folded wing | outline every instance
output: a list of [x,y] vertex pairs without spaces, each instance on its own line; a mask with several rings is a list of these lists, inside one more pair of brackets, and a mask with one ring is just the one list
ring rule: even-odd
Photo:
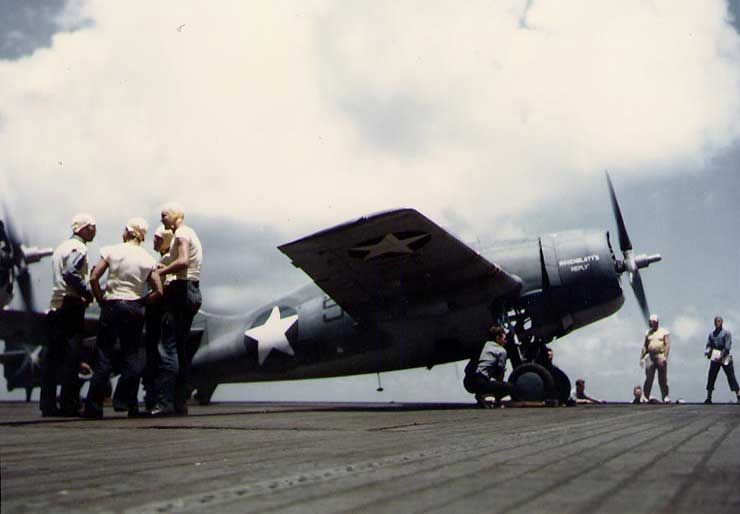
[[294,265],[301,268],[330,296],[356,320],[370,321],[396,316],[416,305],[445,304],[447,308],[456,308],[472,302],[491,301],[510,294],[517,294],[521,286],[521,281],[485,258],[414,209],[399,209],[369,216],[325,230],[279,247],[282,252],[292,259]]

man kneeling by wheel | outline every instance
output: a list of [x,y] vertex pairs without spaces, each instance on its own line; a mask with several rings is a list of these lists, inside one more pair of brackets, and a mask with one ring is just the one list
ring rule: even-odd
[[[506,331],[498,325],[492,325],[489,330],[490,339],[483,346],[478,357],[471,358],[465,369],[464,387],[467,391],[475,395],[478,406],[482,408],[502,406],[501,399],[512,393],[511,385],[503,380],[506,367],[507,353],[504,347],[506,343]],[[493,405],[485,399],[489,396],[493,396],[496,400]]]

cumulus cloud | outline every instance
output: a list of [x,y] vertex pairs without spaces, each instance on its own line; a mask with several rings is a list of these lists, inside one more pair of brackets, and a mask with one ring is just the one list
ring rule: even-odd
[[704,335],[705,329],[707,324],[694,315],[692,314],[681,314],[674,321],[673,326],[672,335],[686,341],[693,340]]
[[410,204],[446,223],[446,213],[456,211],[479,227],[502,216],[520,213],[535,203],[578,191],[577,178],[607,169],[633,174],[687,159],[700,162],[740,134],[740,47],[723,2],[600,3],[510,2],[427,3],[409,2],[237,2],[201,7],[178,2],[114,4],[95,1],[74,5],[63,17],[91,20],[90,27],[54,36],[53,45],[19,61],[0,63],[2,134],[0,146],[9,173],[30,203],[51,206],[32,216],[46,224],[80,206],[107,216],[124,211],[154,209],[158,203],[174,196],[201,212],[278,225],[292,235],[374,210]]
[[[301,272],[285,277],[274,246],[336,222],[395,206],[414,206],[470,242],[483,233],[495,238],[518,237],[528,233],[522,216],[555,202],[576,206],[606,167],[626,180],[696,169],[740,137],[740,44],[736,18],[723,1],[569,2],[511,0],[499,2],[343,2],[326,0],[189,4],[175,1],[114,3],[96,0],[70,3],[51,23],[63,31],[20,59],[0,61],[0,144],[5,178],[13,187],[26,227],[44,227],[48,245],[67,235],[70,215],[82,209],[97,214],[100,245],[115,241],[123,221],[134,214],[152,218],[163,201],[179,199],[208,245],[207,278],[222,308],[256,302],[305,280]],[[620,314],[555,344],[556,358],[572,376],[587,375],[596,394],[613,398],[614,372],[626,384],[641,381],[637,360],[641,335]],[[671,321],[677,344],[698,330],[688,311]],[[701,360],[683,370],[700,375]],[[223,227],[208,220],[243,224]]]

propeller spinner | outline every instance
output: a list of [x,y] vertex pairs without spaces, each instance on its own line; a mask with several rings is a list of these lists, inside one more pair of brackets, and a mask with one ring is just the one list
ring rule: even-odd
[[632,244],[626,229],[622,215],[610,177],[607,171],[606,175],[612,207],[618,231],[619,243],[624,259],[623,261],[617,261],[616,270],[619,273],[628,272],[630,283],[639,305],[646,323],[649,323],[649,319],[650,313],[646,296],[640,274],[639,269],[647,267],[651,264],[662,260],[661,254],[655,254],[649,255],[643,254],[635,255],[633,251]]

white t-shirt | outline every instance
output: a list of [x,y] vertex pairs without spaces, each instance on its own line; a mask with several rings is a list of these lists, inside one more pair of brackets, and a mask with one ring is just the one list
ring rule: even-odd
[[137,300],[146,294],[147,279],[156,266],[156,260],[145,250],[132,242],[128,242],[101,248],[101,257],[108,263],[109,271],[104,298],[108,300]]
[[646,332],[647,344],[647,352],[653,357],[664,357],[666,350],[664,338],[671,333],[663,327],[659,327],[655,330],[650,329]]
[[178,251],[177,240],[184,239],[188,244],[188,267],[175,273],[175,279],[180,280],[186,279],[193,281],[199,281],[203,255],[201,243],[195,231],[189,227],[183,224],[175,232],[170,249],[171,262],[177,260],[178,256]]

